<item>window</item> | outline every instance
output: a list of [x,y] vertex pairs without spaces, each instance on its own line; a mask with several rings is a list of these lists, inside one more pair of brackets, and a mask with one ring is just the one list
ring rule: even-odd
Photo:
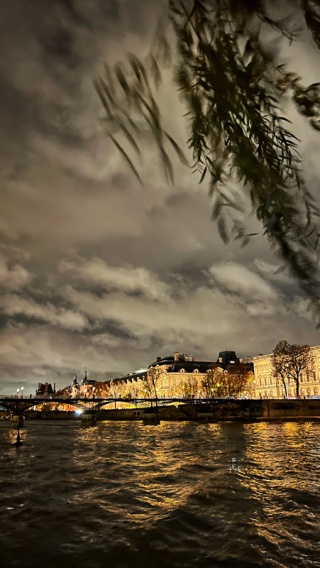
[[318,393],[317,388],[314,388],[314,395],[317,395]]
[[272,375],[270,375],[269,384],[272,385],[273,383],[273,379]]
[[185,372],[185,369],[180,369],[180,372]]
[[264,384],[266,387],[267,383],[267,378],[265,375],[264,380]]
[[260,376],[259,379],[259,386],[262,386],[262,380]]

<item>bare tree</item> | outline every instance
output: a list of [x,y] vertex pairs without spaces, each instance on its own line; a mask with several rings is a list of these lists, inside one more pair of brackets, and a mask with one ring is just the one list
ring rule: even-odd
[[287,392],[286,379],[292,378],[295,383],[296,395],[298,397],[300,393],[300,385],[301,379],[304,373],[307,377],[313,376],[314,370],[314,359],[309,345],[290,344],[285,340],[281,340],[277,345],[273,351],[272,362],[274,376],[281,379],[287,397]]
[[314,359],[311,352],[310,346],[306,344],[305,345],[291,344],[289,351],[289,362],[288,373],[290,377],[294,380],[296,387],[296,396],[299,397],[299,391],[301,379],[304,373],[308,377],[313,376],[314,370]]
[[158,406],[158,402],[157,389],[159,382],[163,375],[165,371],[160,367],[158,365],[155,367],[151,367],[148,369],[144,384],[145,384],[146,389],[151,398],[155,398],[156,404],[156,406]]
[[284,390],[286,399],[288,395],[287,385],[286,381],[288,380],[289,356],[290,347],[289,343],[285,340],[280,340],[276,346],[273,350],[273,354],[271,358],[272,368],[272,374],[274,378],[282,383]]

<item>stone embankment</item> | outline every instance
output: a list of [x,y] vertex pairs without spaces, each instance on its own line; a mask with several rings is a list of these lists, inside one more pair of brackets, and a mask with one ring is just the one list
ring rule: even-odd
[[[162,407],[158,408],[160,421],[192,421],[209,422],[232,421],[246,422],[269,421],[275,421],[320,420],[320,399],[290,400],[213,400],[201,405],[197,403]],[[140,407],[135,409],[97,410],[96,420],[105,420],[118,421],[125,420],[134,421],[143,419],[145,409]],[[47,413],[30,411],[26,413],[26,418],[33,419],[81,419],[81,415],[74,412],[55,411]]]

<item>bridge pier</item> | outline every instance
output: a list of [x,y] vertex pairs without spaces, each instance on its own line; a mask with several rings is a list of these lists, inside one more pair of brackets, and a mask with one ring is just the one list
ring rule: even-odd
[[160,423],[160,417],[159,412],[157,408],[149,408],[151,409],[146,409],[143,414],[143,424],[146,425],[159,425]]
[[23,428],[23,416],[21,415],[13,415],[12,418],[12,427],[17,429],[22,428]]
[[91,427],[96,425],[96,413],[92,412],[84,412],[81,417],[81,425],[84,427]]

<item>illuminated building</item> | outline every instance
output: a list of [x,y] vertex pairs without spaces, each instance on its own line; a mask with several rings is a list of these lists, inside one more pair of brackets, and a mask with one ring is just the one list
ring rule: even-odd
[[[216,361],[197,361],[194,355],[186,354],[180,354],[177,350],[174,354],[163,358],[159,357],[145,369],[134,372],[110,382],[116,395],[126,396],[141,397],[148,396],[148,391],[146,385],[154,367],[159,372],[155,386],[158,398],[186,397],[191,396],[196,398],[201,396],[202,388],[202,382],[206,377],[206,373],[215,363],[223,372],[237,363],[242,363],[243,359],[238,359],[234,351],[226,351],[220,352]],[[253,365],[249,356],[245,364],[249,372],[253,374]],[[248,396],[249,394],[249,384],[248,386]]]
[[[255,398],[282,398],[286,395],[282,381],[273,377],[272,364],[272,354],[265,355],[261,354],[253,358],[254,368],[254,386]],[[311,352],[314,356],[315,372],[308,377],[303,373],[300,383],[300,395],[307,397],[318,396],[320,393],[320,346],[311,347]],[[286,383],[289,398],[295,397],[296,391],[296,384],[294,380],[287,376]]]
[[75,373],[74,378],[72,385],[69,388],[70,392],[73,397],[76,396],[83,395],[92,390],[92,389],[96,384],[96,380],[90,379],[88,379],[87,373],[86,369],[84,372],[84,376],[81,382],[79,383],[77,379],[77,375]]

